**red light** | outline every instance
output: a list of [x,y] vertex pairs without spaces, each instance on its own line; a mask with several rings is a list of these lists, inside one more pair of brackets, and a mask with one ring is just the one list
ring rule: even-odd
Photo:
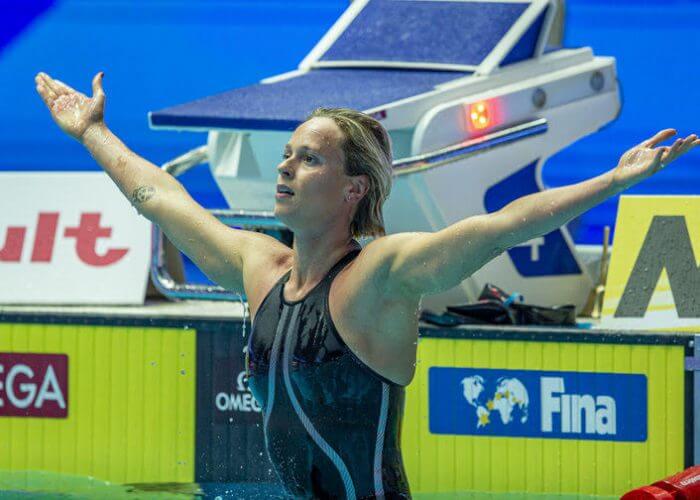
[[489,104],[485,101],[481,101],[470,105],[468,113],[469,121],[472,129],[477,130],[481,130],[488,127],[491,123],[491,112]]

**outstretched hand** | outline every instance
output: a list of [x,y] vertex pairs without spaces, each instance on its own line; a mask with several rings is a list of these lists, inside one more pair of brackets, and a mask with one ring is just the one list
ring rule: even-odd
[[91,125],[102,124],[104,119],[105,95],[102,86],[103,72],[99,72],[92,80],[93,97],[89,98],[85,95],[68,86],[61,81],[53,79],[42,71],[36,75],[35,79],[37,91],[50,111],[53,119],[64,132],[82,142],[85,133]]
[[613,173],[613,182],[618,189],[623,190],[658,172],[676,159],[700,144],[697,134],[692,134],[684,139],[678,138],[671,147],[666,146],[654,147],[677,134],[675,129],[665,129],[634,147],[624,153]]

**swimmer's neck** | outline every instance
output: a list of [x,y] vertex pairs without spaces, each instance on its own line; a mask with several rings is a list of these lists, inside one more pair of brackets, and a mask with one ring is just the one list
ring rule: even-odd
[[298,292],[307,291],[321,281],[335,263],[351,250],[361,247],[348,232],[317,234],[299,234],[295,232],[291,273],[285,289]]

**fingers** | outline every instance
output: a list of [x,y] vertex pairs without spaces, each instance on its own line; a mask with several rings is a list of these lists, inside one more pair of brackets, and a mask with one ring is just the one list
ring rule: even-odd
[[678,157],[684,154],[700,143],[696,134],[692,134],[684,139],[680,138],[675,141],[671,148],[666,147],[662,148],[666,154],[662,158],[662,162],[664,165],[670,163]]
[[60,92],[62,94],[78,93],[77,92],[77,91],[64,83],[62,81],[54,79],[53,82],[55,86]]
[[103,72],[99,72],[93,79],[92,85],[93,89],[93,97],[92,99],[93,103],[92,105],[93,109],[102,110],[104,109],[105,98],[105,94],[102,85]]
[[688,151],[693,147],[693,143],[697,138],[696,134],[692,134],[684,139],[679,139],[678,144],[677,152],[677,156],[684,154]]
[[674,129],[664,129],[651,138],[647,140],[642,142],[641,145],[648,147],[654,147],[658,144],[662,142],[675,135],[678,132]]
[[54,94],[58,96],[64,93],[50,76],[45,73],[41,72],[37,76],[40,80],[42,84],[46,87]]
[[54,99],[64,95],[71,95],[76,94],[84,97],[88,97],[59,80],[51,78],[48,74],[41,72],[36,75],[35,79],[36,85],[41,85],[48,89],[50,94]]
[[36,85],[37,91],[39,91],[42,96],[49,102],[51,102],[57,98],[56,94],[47,84],[44,80],[40,78],[36,80]]
[[95,97],[99,94],[104,94],[103,88],[102,85],[102,80],[104,73],[100,72],[95,75],[92,82],[93,96],[94,97]]
[[652,174],[657,172],[666,166],[663,156],[669,148],[665,147],[662,147],[657,149],[652,165],[656,165],[653,167]]
[[683,144],[683,139],[678,138],[670,148],[666,147],[663,149],[667,152],[662,158],[662,163],[667,164],[674,160]]
[[46,106],[50,108],[56,97],[51,97],[50,90],[41,83],[37,83],[36,89]]
[[689,135],[684,141],[683,150],[683,154],[685,153],[694,147],[694,142],[698,139],[697,135],[693,134]]

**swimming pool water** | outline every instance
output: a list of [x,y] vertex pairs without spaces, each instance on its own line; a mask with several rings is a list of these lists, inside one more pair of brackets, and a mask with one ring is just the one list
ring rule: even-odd
[[[208,499],[216,500],[237,499],[287,499],[279,485],[252,483],[147,483],[119,485],[93,478],[41,471],[0,471],[0,499],[89,499],[93,498],[108,499]],[[563,494],[493,493],[479,492],[458,492],[456,493],[419,493],[412,495],[415,500],[499,500],[538,500],[613,499],[618,497]]]

